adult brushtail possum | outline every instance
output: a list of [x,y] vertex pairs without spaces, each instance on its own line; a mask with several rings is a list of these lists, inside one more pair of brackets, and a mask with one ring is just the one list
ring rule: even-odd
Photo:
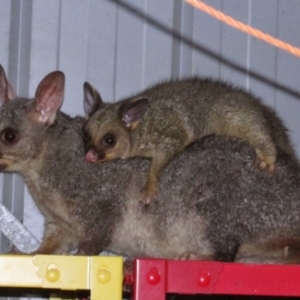
[[279,152],[273,177],[257,168],[255,150],[246,143],[240,140],[227,137],[209,136],[191,145],[172,159],[162,172],[157,183],[157,201],[152,201],[147,207],[142,203],[140,189],[145,185],[151,159],[137,157],[124,160],[116,160],[100,164],[92,164],[85,161],[83,134],[84,118],[71,118],[59,110],[64,95],[64,74],[58,71],[48,74],[40,83],[33,98],[18,98],[6,78],[4,71],[0,66],[0,99],[2,103],[0,110],[0,168],[2,172],[17,172],[22,175],[36,204],[45,217],[45,227],[42,245],[33,253],[46,254],[68,253],[77,249],[77,254],[96,255],[104,249],[118,254],[133,257],[179,258],[186,259],[194,258],[227,261],[279,263],[296,263],[300,261],[299,251],[300,239],[300,167],[287,154]]

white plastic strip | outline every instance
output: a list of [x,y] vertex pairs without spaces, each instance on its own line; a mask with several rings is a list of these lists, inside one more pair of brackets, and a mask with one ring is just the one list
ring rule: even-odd
[[39,245],[39,243],[31,233],[27,230],[25,228],[4,206],[0,203],[0,230],[13,244],[18,250],[25,253],[29,253],[37,249]]

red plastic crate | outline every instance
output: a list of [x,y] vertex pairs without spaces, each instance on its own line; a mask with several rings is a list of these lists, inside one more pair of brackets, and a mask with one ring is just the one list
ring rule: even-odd
[[185,294],[213,294],[271,296],[300,296],[300,266],[296,265],[261,265],[199,261],[183,261],[171,260],[149,259],[136,259],[134,265],[134,272],[133,295],[133,300],[165,300],[166,293]]

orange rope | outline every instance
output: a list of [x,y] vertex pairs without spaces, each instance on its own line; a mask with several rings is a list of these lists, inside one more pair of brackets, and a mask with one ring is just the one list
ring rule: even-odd
[[255,29],[250,26],[236,20],[220,11],[215,9],[212,7],[207,5],[200,1],[196,0],[184,0],[188,3],[194,7],[199,9],[203,11],[221,21],[226,23],[228,25],[245,32],[274,46],[284,50],[296,56],[300,56],[300,49],[282,41],[267,34],[257,29]]

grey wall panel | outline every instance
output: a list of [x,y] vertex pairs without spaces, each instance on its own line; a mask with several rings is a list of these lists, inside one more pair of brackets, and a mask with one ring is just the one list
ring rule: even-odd
[[[140,90],[142,86],[143,54],[143,44],[145,32],[144,24],[142,18],[137,17],[134,13],[120,7],[118,9],[118,15],[116,47],[117,52],[115,57],[116,61],[115,76],[116,83],[115,84],[115,99],[118,99],[127,95],[129,95]],[[145,9],[145,1],[135,0],[122,2],[128,3],[135,8],[143,12]]]
[[[10,26],[11,4],[9,1],[4,0],[0,0],[0,7],[3,9],[0,9],[0,39],[1,43],[0,52],[0,60],[2,65],[6,70],[8,69],[9,53],[9,40]],[[4,235],[0,234],[0,252],[4,252],[7,251],[9,244],[8,240],[6,239]],[[3,178],[3,174],[0,174],[0,195],[2,195],[3,195]],[[3,203],[4,199],[3,196],[2,196],[0,200],[0,203]]]
[[[143,55],[142,74],[142,83],[141,87],[144,88],[154,83],[171,77],[172,61],[172,34],[165,32],[154,26],[152,26],[146,21],[143,26],[144,28],[143,47],[142,51]],[[166,28],[172,30],[173,22],[173,17],[174,1],[161,1],[160,10],[157,9],[157,1],[150,1],[146,1],[146,7],[145,12],[149,19],[155,19],[160,24]]]
[[[82,70],[85,76],[85,80],[96,86],[100,93],[104,101],[112,101],[115,96],[115,79],[116,57],[117,49],[116,44],[117,34],[117,25],[118,21],[117,16],[118,6],[113,1],[105,1],[105,5],[103,1],[93,0],[89,2],[87,37],[87,65],[85,70]],[[82,82],[79,86],[82,87]],[[82,101],[82,98],[78,98]]]
[[[293,56],[283,51],[279,51],[275,62],[277,67],[277,83],[288,89],[286,91],[282,88],[277,88],[275,108],[286,123],[291,132],[291,136],[299,154],[300,154],[300,119],[299,117],[300,113],[299,90],[300,66],[300,59]],[[293,0],[291,1],[279,1],[278,12],[278,37],[283,40],[300,48],[300,35],[296,33],[300,25],[299,13],[300,9],[300,2]],[[298,94],[294,94],[295,90]]]
[[[248,77],[246,72],[249,67],[248,61],[249,51],[249,41],[250,37],[246,34],[222,23],[221,34],[221,57],[228,61],[228,64],[221,64],[220,75],[221,78],[229,81],[246,88],[247,86],[247,81]],[[243,5],[240,5],[241,1],[237,0],[231,1],[223,1],[222,6],[222,11],[227,14],[246,24],[250,23],[249,22],[249,1],[243,1]]]
[[32,17],[31,21],[32,25],[31,39],[28,41],[31,45],[30,62],[30,87],[29,92],[30,96],[34,96],[36,88],[41,79],[48,73],[59,68],[58,64],[60,21],[60,2],[57,0],[45,1],[33,0],[32,9]]
[[8,62],[9,44],[10,24],[11,14],[11,5],[10,1],[2,0],[0,0],[0,8],[1,6],[0,13],[0,29],[1,27],[0,34],[0,39],[1,43],[0,52],[0,57],[2,66],[7,70],[8,66]]
[[13,84],[16,91],[18,95],[23,96],[28,96],[29,79],[30,59],[30,55],[31,45],[30,41],[31,33],[31,23],[32,3],[30,2],[27,3],[20,0],[11,2],[11,10],[9,50],[9,65],[7,71],[10,80]]
[[[218,21],[210,16],[198,10],[194,10],[193,38],[195,43],[193,54],[193,74],[198,75],[213,77],[219,77],[221,65],[220,64],[221,53],[222,33],[222,23]],[[209,2],[215,9],[222,10],[222,0],[214,0]]]
[[191,76],[193,69],[193,37],[194,15],[194,11],[191,6],[186,5],[180,0],[174,1],[173,20],[173,31],[178,34],[173,39],[171,73],[173,78],[181,78]]
[[[278,49],[256,38],[251,37],[250,42],[250,51],[249,64],[250,68],[249,89],[254,92],[263,99],[266,104],[275,107],[276,73],[277,68],[276,61]],[[250,25],[258,29],[275,37],[277,36],[277,22],[278,16],[277,12],[278,6],[278,1],[270,0],[264,1],[252,0]],[[268,22],[265,22],[267,18]]]
[[65,96],[65,100],[62,109],[73,115],[82,114],[82,85],[85,79],[87,56],[87,40],[88,18],[88,1],[74,0],[76,1],[61,1],[61,12],[60,35],[60,40],[58,52],[59,52],[59,69],[63,70],[67,70],[70,75],[66,78],[67,82]]

